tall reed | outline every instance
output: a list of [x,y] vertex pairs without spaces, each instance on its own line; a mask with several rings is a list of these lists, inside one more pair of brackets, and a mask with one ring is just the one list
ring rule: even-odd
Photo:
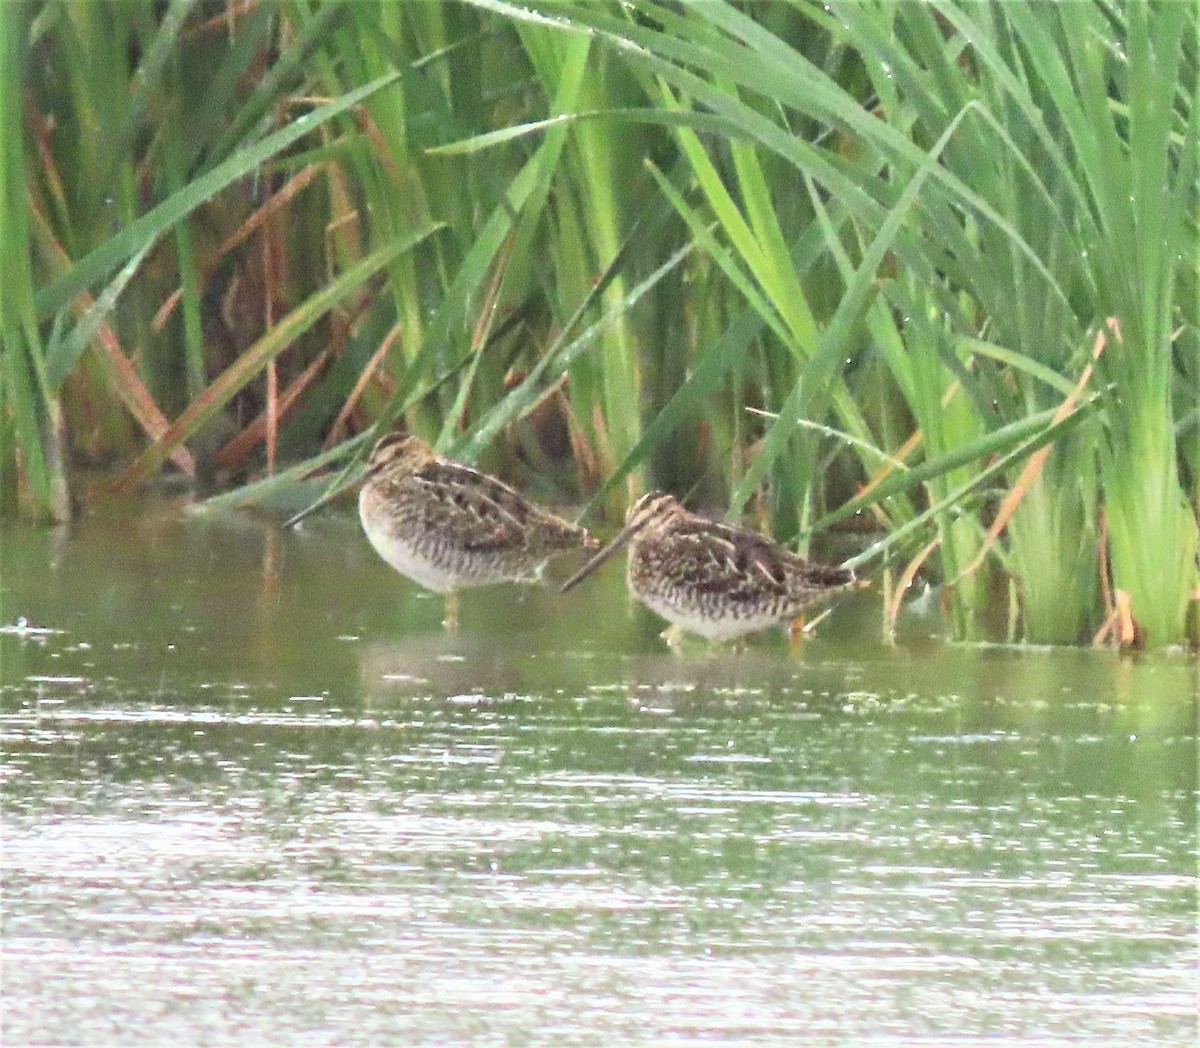
[[[29,250],[31,239],[25,205],[26,189],[25,144],[20,134],[5,134],[0,142],[0,259],[5,276],[0,282],[0,335],[3,341],[3,367],[0,371],[0,484],[0,513],[21,503],[31,516],[61,521],[67,519],[70,511],[63,467],[60,406],[46,375],[43,338],[36,319],[33,276]],[[21,83],[23,62],[30,31],[29,10],[23,5],[7,5],[0,13],[0,116],[11,129],[22,123]]]
[[1058,643],[1110,636],[1115,590],[1127,593],[1143,642],[1179,642],[1196,588],[1200,470],[1197,9],[1189,4],[859,3],[608,0],[202,4],[181,0],[154,6],[89,2],[5,7],[2,112],[25,127],[1,148],[4,370],[0,382],[0,501],[51,517],[69,512],[67,461],[119,462],[115,490],[133,490],[169,461],[211,487],[285,468],[221,500],[291,502],[312,491],[298,479],[317,465],[362,454],[365,433],[402,417],[445,449],[567,494],[590,495],[613,512],[648,482],[699,491],[737,514],[754,505],[779,537],[805,545],[850,516],[884,531],[859,561],[939,579],[955,636],[997,636],[996,597],[1008,592],[1019,637]]
[[[1078,639],[1094,623],[1097,489],[1072,480],[1100,448],[1114,585],[1130,591],[1135,615],[1152,642],[1171,643],[1182,635],[1187,596],[1195,587],[1195,517],[1178,487],[1169,381],[1171,351],[1164,320],[1190,258],[1178,245],[1194,245],[1195,155],[1195,10],[1129,5],[1128,25],[1111,19],[1096,5],[924,5],[918,9],[845,5],[795,7],[860,57],[872,90],[857,98],[809,59],[803,23],[778,36],[756,9],[690,2],[681,15],[640,4],[624,19],[605,5],[535,3],[504,8],[514,19],[551,18],[564,33],[586,32],[668,87],[663,104],[638,118],[673,127],[723,234],[709,249],[786,345],[796,333],[780,322],[772,274],[781,271],[778,238],[772,243],[773,270],[728,188],[738,176],[744,205],[772,196],[760,179],[747,181],[747,156],[776,154],[838,200],[855,200],[859,252],[927,160],[924,143],[945,142],[911,223],[894,241],[895,256],[932,294],[954,329],[936,337],[947,378],[913,385],[905,358],[924,355],[940,326],[906,325],[899,331],[903,352],[887,358],[935,462],[980,440],[982,426],[1005,433],[1013,422],[1058,401],[1065,412],[1080,408],[1073,379],[1090,373],[1090,337],[1112,318],[1138,332],[1135,352],[1102,354],[1099,377],[1108,381],[1101,426],[1082,429],[1049,471],[1016,461],[1004,489],[958,509],[951,543],[944,531],[939,554],[960,636],[989,595],[972,581],[984,552],[1016,577],[1030,639]],[[783,454],[795,407],[824,410],[800,374],[785,409],[766,434],[766,466]],[[853,146],[839,155],[798,141],[784,124],[799,119],[829,127]],[[925,296],[881,284],[897,313],[926,309]],[[834,385],[836,422],[869,445],[854,408],[838,402]],[[702,145],[693,128],[727,141],[735,160],[727,178],[716,145]],[[789,453],[786,460],[811,489],[806,459]],[[1149,533],[1167,537],[1154,550],[1127,537]],[[1012,520],[1006,547],[997,543],[993,517],[1000,527]],[[977,420],[966,428],[945,425],[963,411]],[[1150,185],[1167,187],[1166,209],[1149,214],[1160,202]],[[956,485],[951,471],[929,492],[936,501],[941,484]],[[1071,148],[1063,149],[1051,127],[1066,133]],[[947,400],[951,375],[962,393]]]

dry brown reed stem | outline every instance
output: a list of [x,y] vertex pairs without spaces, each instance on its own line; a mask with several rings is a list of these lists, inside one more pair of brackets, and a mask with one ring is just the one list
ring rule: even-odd
[[1144,647],[1144,639],[1140,629],[1132,613],[1132,599],[1128,591],[1119,588],[1115,594],[1118,617],[1117,641],[1119,646],[1126,649]]
[[940,545],[942,537],[938,536],[925,546],[909,563],[897,581],[894,592],[886,608],[885,617],[886,625],[889,632],[894,632],[896,623],[906,592],[913,582],[917,573],[927,559]]
[[[1101,603],[1106,612],[1106,616],[1112,612],[1114,605],[1111,582],[1111,568],[1109,557],[1107,514],[1102,505],[1097,511],[1097,568],[1099,576],[1101,592]],[[1097,643],[1099,632],[1092,642]]]
[[41,164],[41,173],[50,189],[51,194],[61,207],[65,208],[66,194],[63,182],[54,159],[50,141],[54,128],[54,121],[37,110],[32,99],[26,94],[24,105],[26,125],[30,130],[36,144]]
[[1117,589],[1113,595],[1113,605],[1103,624],[1092,639],[1092,647],[1102,647],[1112,638],[1121,649],[1134,649],[1144,646],[1144,640],[1132,615],[1132,601],[1127,590]]
[[[209,279],[225,255],[245,241],[266,221],[312,182],[316,176],[326,170],[326,164],[319,163],[306,166],[284,184],[279,191],[271,196],[220,244],[210,259],[201,267],[200,280],[202,284]],[[177,288],[164,302],[155,315],[152,322],[152,329],[156,334],[161,331],[181,299],[183,288]]]
[[221,30],[232,32],[236,27],[236,20],[250,13],[259,6],[259,0],[230,0],[224,13],[214,16],[206,21],[192,27],[185,32],[182,38],[189,41],[212,33]]
[[[901,463],[911,455],[922,442],[923,436],[921,430],[917,428],[891,458]],[[866,495],[898,468],[895,462],[888,462],[881,471],[876,474],[863,486],[857,491],[856,498]],[[959,379],[953,379],[948,386],[941,399],[941,405],[944,410],[960,389]]]
[[[124,404],[140,427],[152,441],[157,441],[169,430],[170,423],[146,388],[136,370],[123,350],[114,329],[105,321],[101,321],[91,344],[100,350],[96,355],[110,386]],[[64,271],[72,265],[66,251],[54,235],[47,218],[33,194],[28,193],[30,213],[38,224],[56,266]],[[172,450],[170,459],[190,476],[195,475],[195,461],[189,449],[181,446]],[[73,296],[71,307],[75,316],[80,319],[95,303],[94,297],[85,290]]]
[[1111,583],[1111,563],[1109,553],[1107,515],[1102,507],[1098,512],[1097,541],[1097,558],[1101,589],[1101,601],[1106,613],[1104,621],[1092,638],[1091,645],[1097,649],[1113,641],[1122,649],[1141,647],[1144,639],[1132,614],[1132,603],[1128,592],[1120,589],[1114,590]]
[[265,412],[266,422],[266,445],[267,475],[273,475],[275,471],[278,427],[280,408],[278,390],[278,371],[276,363],[273,359],[268,365],[266,371],[267,400]]
[[340,439],[351,415],[370,382],[403,330],[403,321],[398,321],[389,331],[357,379],[349,395],[339,411],[323,444],[324,448],[329,448]]
[[[1039,476],[1053,449],[1054,444],[1048,444],[1032,454],[1003,500],[979,550],[973,559],[949,585],[956,583],[979,568],[1018,507]],[[1095,364],[1104,350],[1107,342],[1105,331],[1102,327],[1097,333],[1092,350],[1092,361],[1087,364],[1074,387],[1056,411],[1052,420],[1052,426],[1060,423],[1076,410],[1079,400],[1093,373]],[[1114,317],[1105,322],[1119,342],[1120,336],[1118,322]]]
[[[360,130],[371,142],[375,151],[373,155],[386,170],[393,182],[402,183],[402,172],[391,154],[385,137],[382,131],[364,106],[359,105],[350,110],[357,120]],[[307,96],[294,96],[286,100],[286,105],[293,106],[318,107],[334,101],[333,97],[305,95]]]
[[[241,465],[256,446],[270,435],[270,408],[262,412],[247,426],[221,448],[217,455],[217,465],[223,469],[234,469]],[[288,386],[278,398],[275,421],[276,425],[287,417],[307,389],[323,370],[331,356],[329,349],[323,349],[301,374]]]
[[[133,365],[122,349],[113,329],[106,323],[102,323],[96,332],[96,340],[103,352],[97,355],[104,366],[112,387],[151,441],[158,441],[167,431],[170,424],[142,382]],[[195,476],[195,460],[189,448],[180,446],[171,450],[170,460],[190,476]],[[86,312],[92,301],[91,296],[81,292],[73,302],[73,310],[77,317]]]
[[337,218],[327,224],[325,230],[325,235],[327,242],[332,241],[335,235],[341,232],[344,227],[352,223],[357,223],[360,217],[357,209],[352,209],[342,214]]
[[570,400],[564,389],[563,398],[564,409],[568,424],[568,429],[573,459],[577,467],[581,486],[585,491],[599,486],[601,474],[597,453],[580,424]]
[[526,418],[536,414],[552,401],[556,402],[564,395],[568,377],[565,373],[557,379],[541,393],[537,397],[528,408],[521,413],[520,418]]
[[[264,288],[264,318],[265,330],[269,332],[274,326],[274,304],[278,280],[278,273],[275,263],[278,251],[282,255],[282,247],[279,242],[277,221],[272,220],[264,223],[260,237],[262,257]],[[266,407],[266,445],[267,475],[275,475],[279,411],[277,358],[272,358],[268,363],[266,371],[267,402]]]

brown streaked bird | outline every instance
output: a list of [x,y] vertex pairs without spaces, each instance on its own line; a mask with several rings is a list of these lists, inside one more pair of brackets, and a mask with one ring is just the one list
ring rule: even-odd
[[463,588],[503,582],[537,582],[547,561],[560,552],[598,545],[583,528],[535,506],[502,482],[467,466],[435,454],[428,443],[415,435],[393,434],[378,440],[369,457],[364,483],[359,495],[359,515],[365,534],[377,553],[393,568],[424,587],[446,595],[448,627],[457,625],[457,591]]
[[687,511],[673,495],[652,491],[633,504],[627,513],[625,526],[616,538],[561,587],[564,592],[583,579],[628,541],[627,585],[638,600],[672,624],[666,635],[674,644],[681,630],[697,633],[711,641],[726,641],[791,620],[816,604],[860,585],[851,569],[817,565],[754,532],[711,521]]

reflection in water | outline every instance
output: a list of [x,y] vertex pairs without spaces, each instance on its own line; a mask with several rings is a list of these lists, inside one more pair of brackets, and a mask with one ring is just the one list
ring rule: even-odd
[[351,522],[332,518],[282,538],[247,517],[206,521],[142,517],[85,522],[64,539],[10,527],[0,537],[0,732],[4,732],[4,1041],[415,1041],[551,1043],[717,1039],[888,1041],[967,1035],[1099,1043],[1187,1043],[1195,1031],[1195,661],[1179,655],[1126,661],[1108,654],[935,647],[882,649],[871,601],[840,608],[798,655],[769,635],[740,655],[665,651],[653,619],[627,606],[617,568],[580,593],[482,591],[463,603],[460,635],[440,631],[441,607],[379,566]]

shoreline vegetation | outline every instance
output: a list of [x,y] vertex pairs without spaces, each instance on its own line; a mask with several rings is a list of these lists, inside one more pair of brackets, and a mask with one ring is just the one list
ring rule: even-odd
[[498,472],[545,501],[574,501],[611,523],[641,491],[658,486],[745,517],[802,552],[836,528],[868,535],[854,566],[880,580],[889,623],[916,579],[936,583],[955,639],[1158,647],[1200,642],[1200,8],[1190,3],[861,3],[566,0],[314,3],[307,0],[168,0],[0,4],[0,256],[0,513],[63,521],[93,501],[133,492],[165,472],[185,475],[203,505],[296,510],[361,461],[375,432],[401,421],[444,453]]

